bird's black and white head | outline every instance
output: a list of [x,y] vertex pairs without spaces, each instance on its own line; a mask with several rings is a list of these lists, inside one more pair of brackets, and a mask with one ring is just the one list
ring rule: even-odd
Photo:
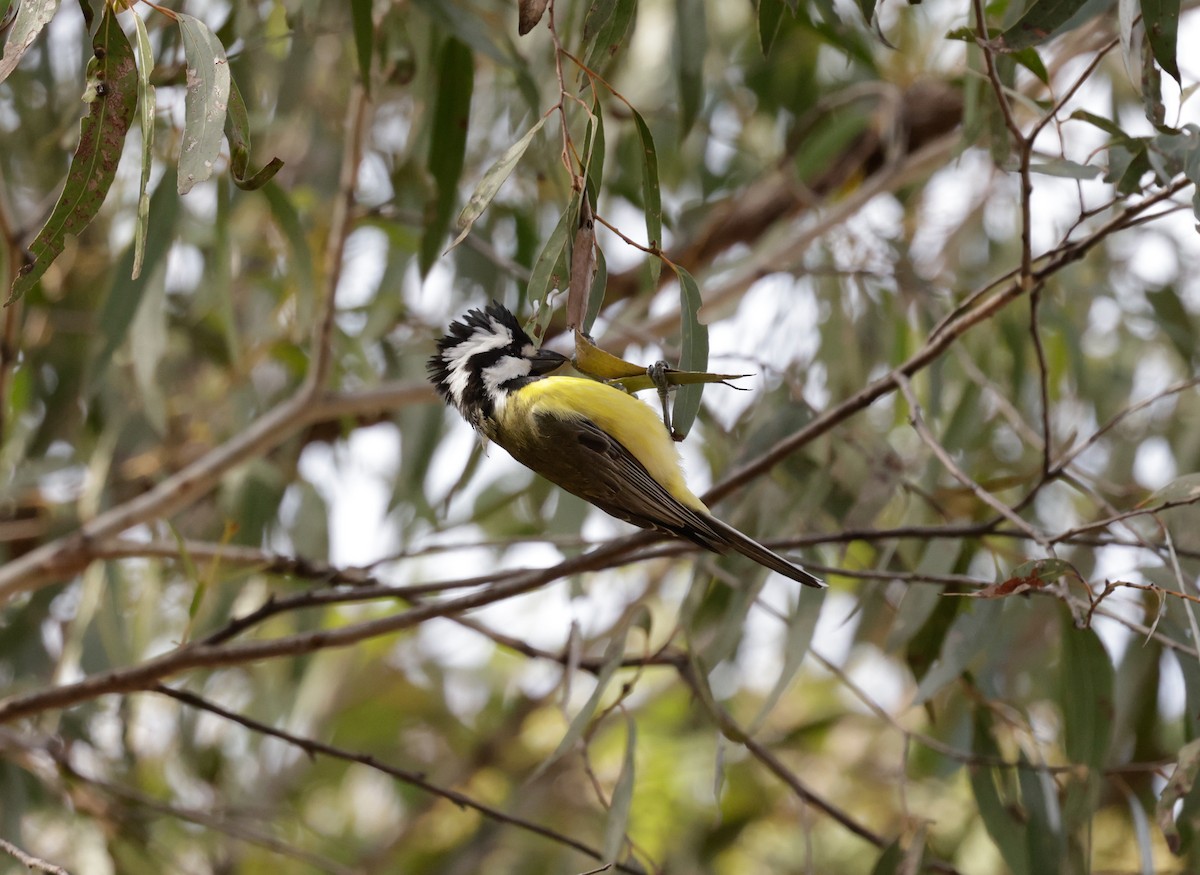
[[448,404],[454,405],[474,427],[487,433],[489,425],[503,408],[508,394],[560,367],[568,361],[566,357],[553,351],[540,349],[525,332],[514,315],[499,303],[493,302],[484,310],[471,310],[460,320],[450,324],[449,332],[437,342],[437,351],[428,361],[428,373],[431,381]]

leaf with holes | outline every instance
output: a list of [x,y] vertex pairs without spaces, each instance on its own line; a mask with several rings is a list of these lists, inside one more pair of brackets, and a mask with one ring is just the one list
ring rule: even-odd
[[80,137],[63,190],[49,218],[30,246],[32,260],[23,267],[14,281],[7,304],[17,300],[34,285],[63,250],[68,235],[78,235],[97,215],[113,182],[125,139],[135,113],[137,98],[137,74],[132,47],[110,8],[106,6],[104,16],[93,39],[93,57],[88,66],[88,84],[83,99],[89,106],[89,114],[80,121]]
[[220,148],[229,100],[231,76],[224,49],[216,35],[200,20],[183,13],[176,13],[184,48],[186,72],[185,120],[177,183],[180,196],[186,194],[197,184],[211,177]]
[[[58,0],[24,0],[17,10],[15,20],[0,63],[0,82],[4,81],[17,66],[24,55],[35,41],[48,22],[53,18],[58,6]],[[14,11],[11,6],[7,11],[6,17]],[[4,31],[0,31],[1,38]]]

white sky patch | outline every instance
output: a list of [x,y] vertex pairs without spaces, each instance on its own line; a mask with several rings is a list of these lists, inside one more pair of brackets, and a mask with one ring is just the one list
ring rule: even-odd
[[364,226],[354,230],[347,239],[343,265],[337,288],[337,303],[340,308],[355,308],[365,306],[375,298],[384,273],[389,243],[386,233],[379,228]]
[[1179,657],[1169,653],[1164,653],[1160,665],[1160,680],[1158,690],[1158,710],[1165,721],[1179,720],[1183,715],[1186,705],[1186,691],[1182,671],[1178,662],[1178,658],[1192,658],[1187,656]]
[[399,458],[400,442],[396,429],[389,423],[356,430],[334,450],[324,444],[311,444],[302,452],[299,462],[300,473],[322,494],[329,508],[330,561],[337,566],[363,565],[379,560],[395,552],[398,540],[387,515],[388,490],[385,485],[392,479]]
[[1143,441],[1138,448],[1133,465],[1133,476],[1139,485],[1149,490],[1156,490],[1162,488],[1175,479],[1177,472],[1176,460],[1170,444],[1166,439],[1160,436],[1151,436]]

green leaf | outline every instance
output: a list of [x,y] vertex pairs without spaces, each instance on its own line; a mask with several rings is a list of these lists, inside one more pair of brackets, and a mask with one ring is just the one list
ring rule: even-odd
[[225,122],[225,134],[230,147],[230,168],[233,181],[242,190],[253,191],[262,188],[284,166],[284,162],[277,157],[273,157],[270,162],[256,173],[247,176],[251,148],[249,118],[245,103],[235,80],[231,76],[228,109]]
[[1117,0],[1117,24],[1122,60],[1126,73],[1138,94],[1142,91],[1141,62],[1143,51],[1143,39],[1144,29],[1136,27],[1140,10],[1140,0]]
[[183,43],[186,66],[185,124],[179,164],[178,193],[184,196],[198,183],[210,178],[219,153],[230,93],[230,72],[224,49],[217,37],[202,21],[184,13],[176,13]]
[[[970,782],[980,816],[988,833],[1013,875],[1028,875],[1030,869],[1026,840],[1027,827],[1023,819],[1018,819],[1013,810],[1000,795],[996,781],[1003,778],[1002,771],[987,766],[973,765],[968,767]],[[972,750],[983,757],[994,757],[1000,754],[990,735],[991,716],[987,708],[982,706],[975,709]]]
[[865,22],[868,26],[872,26],[875,21],[875,16],[876,0],[857,0],[857,4]]
[[138,64],[140,123],[142,138],[142,161],[137,218],[135,229],[135,252],[132,275],[135,280],[140,275],[144,259],[145,241],[149,218],[150,196],[148,186],[152,165],[156,99],[155,89],[150,82],[150,74],[154,66],[154,59],[146,26],[141,16],[134,10],[133,17],[135,23]]
[[[1171,851],[1178,855],[1189,847],[1200,830],[1200,823],[1194,802],[1200,785],[1196,780],[1200,767],[1200,739],[1188,742],[1180,749],[1176,757],[1176,765],[1156,805],[1156,818]],[[1177,819],[1174,808],[1182,799],[1184,803]]]
[[759,0],[758,7],[758,32],[760,48],[765,58],[769,56],[780,27],[784,7],[783,0]]
[[613,633],[604,652],[601,665],[595,676],[595,686],[589,698],[570,722],[567,730],[556,749],[534,771],[527,783],[531,783],[575,746],[595,713],[613,677],[623,662],[626,642],[630,627],[628,618]]
[[596,252],[595,274],[594,275],[582,328],[584,333],[590,333],[595,320],[601,310],[607,285],[608,278],[606,260],[602,249],[597,247]]
[[1141,502],[1141,507],[1150,507],[1162,504],[1176,504],[1200,500],[1200,473],[1191,473],[1177,478],[1165,486],[1157,490],[1150,496]]
[[103,343],[88,369],[90,378],[89,391],[94,391],[98,388],[116,350],[124,340],[157,266],[164,261],[173,239],[180,205],[171,172],[166,172],[152,195],[149,208],[156,220],[149,225],[146,237],[142,272],[135,278],[132,274],[136,246],[131,246],[124,254],[116,270],[98,322]]
[[606,63],[614,57],[627,37],[636,7],[636,0],[616,0],[615,5],[609,0],[600,0],[592,3],[585,21],[585,43],[589,38],[589,25],[594,28],[595,38],[585,58],[585,64],[590,70],[601,72]]
[[419,259],[420,272],[424,276],[440,254],[442,242],[447,232],[457,194],[457,186],[463,167],[474,81],[474,61],[470,48],[460,40],[451,37],[446,43],[439,58],[435,101],[427,167],[435,183],[436,193],[428,206]]
[[962,610],[954,620],[942,641],[938,657],[920,681],[913,704],[922,704],[928,701],[945,686],[960,677],[975,656],[988,648],[1000,632],[1001,625],[999,620],[1003,602],[997,601],[971,602],[970,608]]
[[48,22],[53,18],[58,6],[58,0],[24,0],[18,10],[6,43],[3,42],[3,37],[0,33],[0,46],[4,53],[0,63],[0,84],[4,81],[17,66],[24,55],[36,40],[38,36]]
[[451,244],[449,249],[456,247],[467,235],[475,222],[491,203],[530,145],[534,137],[542,129],[547,117],[543,115],[530,130],[508,148],[500,158],[485,172],[468,201],[458,216],[456,224],[461,231]]
[[264,186],[263,191],[275,221],[293,251],[289,263],[296,271],[299,289],[298,296],[298,313],[306,322],[310,320],[314,307],[317,285],[312,252],[299,215],[287,192],[273,182]]
[[[642,116],[635,110],[631,110],[642,146],[642,190],[648,245],[654,249],[662,246],[662,217],[661,192],[656,149],[650,130]],[[652,254],[649,260],[651,287],[656,286],[661,268],[660,259]]]
[[796,602],[788,618],[784,647],[783,662],[774,686],[766,698],[756,717],[751,723],[747,730],[750,735],[756,734],[789,686],[798,671],[809,648],[820,613],[818,605],[811,605],[803,593],[798,593]]
[[905,855],[898,838],[885,848],[877,860],[871,871],[871,875],[899,875],[902,871],[901,867],[904,861]]
[[374,27],[372,16],[373,0],[351,0],[351,9],[352,25],[360,78],[365,91],[369,95],[370,89]]
[[90,112],[80,122],[80,135],[63,190],[49,218],[29,248],[33,260],[22,267],[14,281],[7,304],[15,301],[32,287],[64,249],[67,236],[80,234],[98,213],[112,184],[127,133],[135,113],[137,97],[137,74],[132,47],[108,5],[93,40],[93,57],[88,66],[88,84],[84,96]]
[[1018,20],[1004,31],[999,38],[999,43],[1003,48],[1014,51],[1041,43],[1052,35],[1085,7],[1091,0],[1033,0]]
[[584,19],[583,40],[585,44],[591,43],[611,17],[617,5],[617,0],[591,0]]
[[1150,45],[1154,58],[1162,69],[1182,86],[1181,78],[1176,59],[1178,28],[1181,7],[1180,0],[1141,0],[1142,19],[1147,39]]
[[707,45],[707,34],[704,0],[676,0],[675,56],[680,105],[680,137],[686,136],[695,121],[703,101],[703,68]]
[[1195,359],[1197,346],[1196,328],[1193,318],[1184,305],[1176,290],[1169,285],[1156,291],[1147,291],[1146,296],[1152,307],[1159,328],[1178,352],[1185,364],[1189,364]]
[[572,211],[570,206],[561,216],[534,263],[527,288],[526,301],[541,301],[545,299],[556,279],[561,281],[561,277],[555,277],[554,270],[566,248],[568,236],[568,222]]
[[[689,371],[705,371],[708,365],[709,345],[708,327],[699,320],[699,311],[703,303],[698,285],[690,273],[681,267],[674,266],[680,283],[681,329],[681,350],[679,369]],[[677,435],[687,435],[698,414],[704,383],[683,385],[677,389],[672,410],[672,427]]]
[[1070,118],[1087,122],[1100,129],[1108,133],[1115,138],[1120,139],[1128,139],[1128,135],[1113,121],[1084,110],[1076,110],[1071,114]]
[[1028,849],[1028,857],[1034,868],[1042,861],[1064,861],[1066,856],[1066,843],[1062,828],[1062,816],[1059,809],[1058,798],[1053,778],[1043,769],[1030,768],[1030,762],[1022,755],[1019,760],[1024,767],[1016,770],[1021,796],[1022,810],[1028,819],[1028,827],[1025,832]]
[[636,753],[636,722],[632,715],[627,715],[625,752],[620,773],[613,790],[610,806],[606,816],[601,855],[602,862],[610,863],[618,860],[625,842],[629,821],[636,771],[635,765]]
[[1062,624],[1062,661],[1060,673],[1060,700],[1063,710],[1066,753],[1071,762],[1084,764],[1097,772],[1105,764],[1115,710],[1113,687],[1115,672],[1111,658],[1095,632],[1090,629],[1077,629],[1069,616],[1064,616]]

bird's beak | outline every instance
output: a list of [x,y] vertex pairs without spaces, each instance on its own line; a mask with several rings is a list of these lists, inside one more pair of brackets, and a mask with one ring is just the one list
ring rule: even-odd
[[568,363],[570,359],[562,354],[548,349],[538,349],[531,358],[533,375],[541,376],[551,373]]

